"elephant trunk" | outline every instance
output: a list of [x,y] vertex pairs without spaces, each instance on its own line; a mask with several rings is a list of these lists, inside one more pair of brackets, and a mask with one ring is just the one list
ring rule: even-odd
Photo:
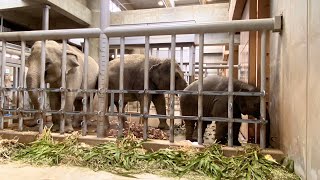
[[[34,67],[30,66],[28,70],[26,78],[26,82],[27,88],[40,88],[40,72],[38,68],[39,67]],[[34,107],[34,109],[39,109],[40,107],[40,105],[38,99],[38,92],[36,91],[28,91],[29,96],[31,100],[31,102]],[[37,112],[35,115],[35,120],[26,124],[26,125],[30,127],[33,126],[37,125],[37,120],[39,116],[39,115]]]

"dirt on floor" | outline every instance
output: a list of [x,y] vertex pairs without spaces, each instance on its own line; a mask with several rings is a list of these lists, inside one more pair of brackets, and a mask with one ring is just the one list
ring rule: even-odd
[[96,172],[87,168],[75,167],[64,166],[44,167],[37,167],[25,164],[11,163],[0,164],[0,179],[3,180],[62,180],[125,180],[138,179],[151,180],[149,179],[156,180],[169,180],[180,179],[178,178],[173,178],[163,177],[151,174],[143,174],[133,175],[133,177],[128,177],[117,175],[110,173],[102,171]]

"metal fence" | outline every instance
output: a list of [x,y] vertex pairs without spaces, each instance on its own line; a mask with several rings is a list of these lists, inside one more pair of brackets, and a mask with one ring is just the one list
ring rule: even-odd
[[[260,145],[263,149],[266,143],[265,140],[266,133],[265,124],[266,123],[265,82],[266,40],[266,32],[270,30],[276,31],[281,29],[281,18],[277,17],[263,19],[230,21],[198,24],[160,25],[154,24],[147,26],[125,26],[109,27],[109,0],[101,0],[101,28],[95,28],[52,30],[48,30],[49,12],[49,6],[45,6],[43,13],[43,30],[20,32],[10,32],[0,33],[0,39],[3,43],[2,47],[1,70],[1,90],[0,129],[4,129],[4,112],[15,112],[19,114],[19,130],[23,130],[23,113],[41,113],[39,132],[42,132],[44,115],[48,112],[61,115],[60,130],[61,134],[64,134],[65,115],[76,114],[84,114],[82,130],[83,135],[87,135],[87,127],[86,123],[88,115],[97,115],[97,137],[105,137],[106,120],[111,116],[117,116],[130,115],[122,111],[124,96],[125,93],[138,93],[144,95],[144,109],[143,114],[129,114],[132,116],[142,117],[144,122],[143,139],[148,139],[148,118],[155,117],[166,118],[170,119],[170,142],[174,142],[174,119],[194,120],[198,120],[198,143],[202,145],[202,121],[219,121],[228,122],[228,145],[233,146],[232,133],[233,122],[258,123],[262,123],[260,134]],[[233,92],[233,83],[232,79],[233,75],[234,43],[234,33],[243,31],[261,31],[261,92]],[[229,32],[230,41],[229,43],[230,51],[228,67],[222,67],[229,69],[229,77],[228,92],[221,92],[203,91],[203,60],[204,38],[204,33],[220,33],[222,32]],[[4,83],[4,75],[6,63],[6,41],[21,41],[21,67],[25,66],[25,55],[26,41],[32,41],[34,40],[41,40],[42,44],[41,49],[41,84],[40,88],[26,88],[24,85],[24,68],[19,72],[19,86],[16,88],[5,88]],[[198,91],[181,91],[175,90],[175,56],[176,34],[199,34],[200,38],[199,45],[199,84]],[[149,90],[149,76],[148,72],[149,62],[149,50],[150,48],[149,37],[156,35],[171,35],[171,61],[170,90]],[[145,36],[144,90],[125,90],[123,84],[125,38],[134,36]],[[66,46],[67,40],[73,38],[85,38],[84,53],[84,89],[67,89],[65,72],[66,70]],[[46,48],[45,43],[46,40],[63,40],[62,71],[62,85],[60,89],[46,88],[44,79],[45,71]],[[233,118],[233,96],[261,96],[261,120],[245,120]],[[108,41],[110,37],[120,37],[120,78],[119,80],[120,86],[119,90],[112,90],[108,89],[108,77],[109,43]],[[15,109],[4,109],[4,90],[10,90],[19,92],[19,99],[23,99],[24,91],[35,91],[39,93],[40,109],[24,109],[21,105]],[[99,51],[100,52],[99,67],[98,89],[87,89],[89,38],[100,38]],[[228,118],[210,117],[203,117],[203,95],[228,95]],[[191,94],[198,95],[198,116],[174,116],[174,98],[175,94]],[[169,94],[170,98],[170,111],[169,115],[148,115],[148,94]],[[84,106],[82,112],[65,112],[66,92],[78,92],[84,94],[83,99]],[[61,92],[61,109],[57,111],[51,111],[45,108],[45,97],[47,92]],[[85,104],[88,100],[88,93],[97,93],[99,97],[99,111],[96,113],[88,111]],[[109,101],[107,94],[111,94],[111,100],[117,92],[120,94],[120,107],[118,113],[110,112],[106,108]],[[124,124],[120,121],[118,134],[122,137]]]

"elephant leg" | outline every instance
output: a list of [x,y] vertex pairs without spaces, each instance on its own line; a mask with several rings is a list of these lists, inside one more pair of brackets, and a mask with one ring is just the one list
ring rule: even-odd
[[[74,115],[73,117],[72,126],[76,128],[77,128],[81,127],[82,117],[81,115]],[[74,102],[74,107],[75,111],[80,112],[78,111],[82,111],[83,107],[82,100],[76,99]]]
[[[123,122],[124,128],[128,127],[127,123],[126,125],[127,119],[125,115],[120,115],[119,118],[119,123],[121,120],[122,124]],[[127,102],[124,102],[123,105],[122,109],[122,113],[125,113],[125,108],[127,104]],[[120,112],[120,104],[117,102],[115,102],[115,104],[117,108],[118,112]]]
[[[59,110],[61,107],[61,98],[60,93],[53,93],[53,92],[48,94],[49,96],[50,103],[51,109],[52,110]],[[60,127],[60,115],[56,114],[53,114],[52,117],[52,121],[53,125],[51,130],[54,132],[55,132],[59,131]]]
[[[77,95],[77,93],[72,92],[68,92],[66,97],[66,101],[65,110],[67,112],[71,112],[73,111],[73,107],[75,99],[75,98]],[[65,132],[73,132],[74,130],[72,126],[72,116],[70,115],[66,115],[65,118]]]
[[[220,142],[222,144],[226,144],[228,140],[228,123],[224,122],[216,122],[216,131],[215,136],[217,140],[217,142]],[[241,125],[241,123],[233,123],[233,145],[240,146],[241,144],[238,139],[239,134]]]
[[[144,102],[143,98],[140,98],[139,102],[140,104],[140,114],[143,115],[144,113]],[[149,95],[149,99],[148,97],[149,101],[147,107],[147,112],[149,115],[150,106],[151,102],[151,98]],[[143,117],[140,118],[140,123],[143,123]]]
[[195,121],[191,120],[185,120],[185,126],[186,130],[185,137],[186,135],[186,140],[195,141],[197,140],[193,139],[193,134],[195,127]]
[[[152,101],[155,106],[157,114],[164,115],[166,115],[166,111],[165,96],[161,94],[162,95],[158,94],[160,95],[152,95]],[[160,129],[169,130],[169,127],[166,121],[168,119],[164,118],[159,118],[160,124],[159,122],[158,128]]]

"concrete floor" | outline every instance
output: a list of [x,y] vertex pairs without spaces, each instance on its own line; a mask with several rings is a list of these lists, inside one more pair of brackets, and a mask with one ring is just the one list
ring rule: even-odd
[[170,178],[149,174],[144,174],[134,175],[135,178],[131,178],[117,175],[106,172],[100,171],[96,172],[91,170],[87,168],[73,167],[62,166],[48,167],[34,167],[29,165],[12,163],[4,164],[0,164],[0,179],[5,180],[3,179],[18,180],[85,180],[122,180],[141,179],[150,180],[148,179],[161,180],[173,180],[179,178]]

